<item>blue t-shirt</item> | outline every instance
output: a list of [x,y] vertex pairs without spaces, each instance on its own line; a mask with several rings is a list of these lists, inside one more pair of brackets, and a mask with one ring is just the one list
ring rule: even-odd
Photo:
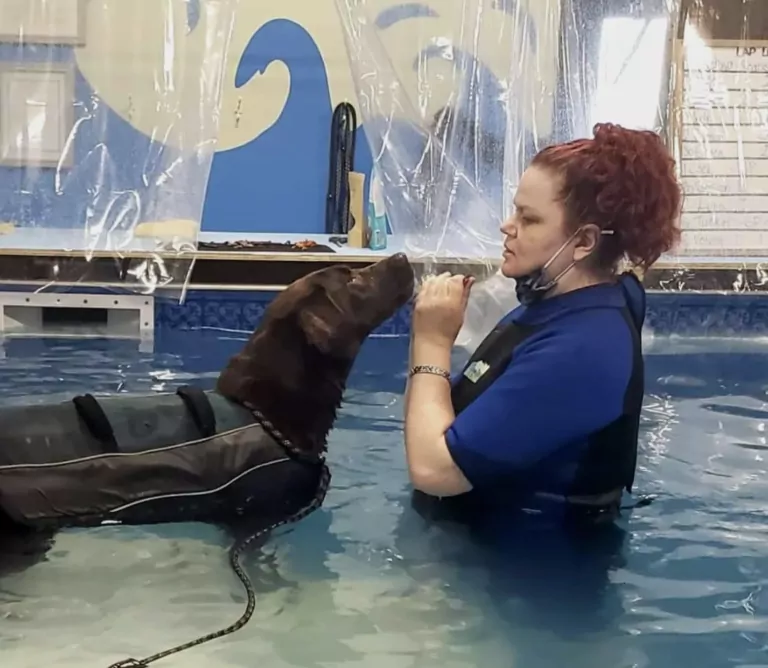
[[538,326],[516,349],[508,367],[488,388],[458,415],[446,433],[447,444],[454,461],[479,494],[514,475],[525,482],[526,489],[565,494],[573,480],[590,435],[617,419],[623,413],[625,396],[633,369],[633,337],[621,310],[628,305],[636,323],[641,325],[645,314],[645,292],[637,280],[622,276],[620,280],[627,288],[629,299],[619,283],[591,286],[516,308],[502,320]]

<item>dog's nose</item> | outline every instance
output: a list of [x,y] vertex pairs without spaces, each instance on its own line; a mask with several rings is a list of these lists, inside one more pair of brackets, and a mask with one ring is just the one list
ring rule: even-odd
[[399,263],[408,262],[408,259],[406,254],[402,252],[397,252],[391,256],[392,260]]

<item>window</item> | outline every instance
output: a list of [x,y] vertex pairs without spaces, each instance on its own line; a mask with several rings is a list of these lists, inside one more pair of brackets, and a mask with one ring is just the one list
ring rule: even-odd
[[75,46],[84,44],[85,34],[85,13],[82,0],[0,0],[0,42],[35,44],[57,44]]
[[72,155],[68,148],[68,141],[73,125],[74,78],[71,70],[68,66],[30,64],[14,68],[0,69],[0,164],[20,166],[65,166],[70,164]]
[[611,122],[638,129],[657,129],[660,105],[664,103],[661,96],[666,94],[666,76],[669,68],[665,62],[668,56],[668,18],[647,19],[627,17],[614,17],[603,20],[601,35],[595,97],[592,107],[590,127],[598,122]]

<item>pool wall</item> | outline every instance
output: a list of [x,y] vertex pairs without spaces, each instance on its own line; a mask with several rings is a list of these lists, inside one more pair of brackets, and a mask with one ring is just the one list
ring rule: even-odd
[[[757,293],[729,293],[663,292],[649,291],[646,328],[656,335],[703,336],[768,336],[768,295]],[[159,297],[155,299],[155,330],[181,330],[214,329],[245,331],[253,330],[262,317],[267,306],[277,293],[216,290],[189,291],[183,305],[175,297]],[[412,305],[408,304],[373,333],[378,336],[409,336]]]

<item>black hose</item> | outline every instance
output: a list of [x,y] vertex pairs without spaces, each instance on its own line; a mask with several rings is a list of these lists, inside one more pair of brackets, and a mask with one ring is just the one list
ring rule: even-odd
[[345,102],[339,104],[334,110],[331,124],[330,143],[329,178],[326,200],[326,209],[325,228],[326,234],[335,235],[347,234],[350,226],[350,211],[349,174],[354,168],[354,158],[357,124],[356,112],[354,106],[349,103]]

